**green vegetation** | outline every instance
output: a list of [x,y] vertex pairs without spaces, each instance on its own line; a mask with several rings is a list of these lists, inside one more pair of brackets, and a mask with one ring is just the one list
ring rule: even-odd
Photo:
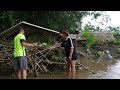
[[42,43],[41,46],[43,48],[47,48],[48,46],[48,44],[46,43]]
[[51,61],[54,62],[62,62],[64,58],[65,52],[64,54],[64,50],[59,50],[51,52],[51,57],[52,55]]
[[64,58],[56,57],[58,56],[53,56],[52,59],[53,62],[59,62]]
[[[113,31],[113,35],[119,35],[120,33],[120,27],[109,27],[110,31]],[[118,37],[116,37],[114,41],[114,43],[119,44],[120,44],[120,38]]]
[[20,21],[24,21],[38,25],[48,28],[58,31],[60,31],[64,28],[68,28],[70,31],[70,33],[75,33],[75,30],[79,28],[80,31],[81,29],[82,19],[88,15],[94,16],[93,17],[94,19],[98,19],[96,18],[102,15],[102,12],[92,11],[93,12],[87,11],[0,11],[0,23],[1,21],[0,28],[0,32],[1,32],[7,29],[20,22]]
[[119,44],[120,44],[120,38],[115,38],[114,43]]
[[83,33],[83,37],[87,40],[87,43],[86,48],[90,48],[97,40],[95,36],[88,31],[86,31]]

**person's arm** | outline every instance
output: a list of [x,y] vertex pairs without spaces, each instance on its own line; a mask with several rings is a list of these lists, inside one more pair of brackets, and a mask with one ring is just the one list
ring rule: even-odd
[[70,50],[69,60],[73,59],[72,58],[72,55],[74,50],[73,41],[71,39],[70,37],[70,47],[71,45]]
[[22,42],[22,45],[26,47],[34,47],[35,45],[34,44],[30,44],[25,42]]
[[65,42],[63,41],[60,45],[60,49],[64,49],[64,46]]
[[71,58],[74,50],[74,49],[75,48],[71,47],[70,52],[70,53]]
[[55,45],[55,49],[57,50],[58,49],[63,49],[63,47],[61,47],[61,44],[57,44],[59,45]]
[[63,49],[64,45],[64,42],[60,43],[55,45],[55,49]]
[[26,43],[25,39],[21,39],[20,42],[21,42],[23,46],[28,47],[32,47],[37,46],[37,43],[33,43],[33,44]]

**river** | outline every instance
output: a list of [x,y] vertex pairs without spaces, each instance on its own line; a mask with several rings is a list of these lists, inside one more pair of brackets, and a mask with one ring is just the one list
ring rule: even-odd
[[[96,72],[96,74],[94,74],[85,69],[81,67],[81,68],[77,70],[75,79],[120,79],[120,60],[114,60],[111,62],[110,62],[106,60],[99,63],[95,63],[97,62],[90,60],[92,61],[83,60],[85,61],[81,61],[82,63],[83,64],[90,69]],[[66,77],[66,72],[56,72],[58,73],[47,74],[49,73],[40,74],[39,77],[34,78],[33,76],[28,76],[27,79],[65,79]],[[0,75],[0,79],[14,79],[16,78],[10,75]]]

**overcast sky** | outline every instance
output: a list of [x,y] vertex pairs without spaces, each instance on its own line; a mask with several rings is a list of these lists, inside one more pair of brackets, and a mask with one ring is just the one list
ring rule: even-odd
[[[105,15],[106,14],[109,15],[111,19],[112,20],[107,23],[104,22],[104,27],[109,26],[120,26],[120,11],[106,11]],[[90,24],[97,26],[99,24],[94,21],[96,20],[92,21],[90,16],[83,19],[83,25],[85,25],[88,21],[92,23]],[[99,21],[97,22],[103,21],[100,17],[97,21]],[[101,26],[100,25],[100,27],[101,27]]]

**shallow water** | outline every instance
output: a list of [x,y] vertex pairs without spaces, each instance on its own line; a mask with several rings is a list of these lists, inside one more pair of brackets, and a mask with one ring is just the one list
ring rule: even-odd
[[[95,74],[94,74],[87,70],[82,67],[80,67],[82,68],[77,70],[75,79],[120,79],[120,60],[114,60],[111,62],[107,61],[107,60],[99,62],[101,63],[96,63],[96,61],[90,60],[81,60],[81,63],[85,65],[87,67],[97,73]],[[66,72],[57,72],[59,73],[50,74],[46,73],[38,75],[40,76],[35,78],[33,76],[29,76],[26,78],[31,79],[65,79],[66,77]],[[16,78],[10,75],[2,75],[1,74],[0,79],[14,79]]]

